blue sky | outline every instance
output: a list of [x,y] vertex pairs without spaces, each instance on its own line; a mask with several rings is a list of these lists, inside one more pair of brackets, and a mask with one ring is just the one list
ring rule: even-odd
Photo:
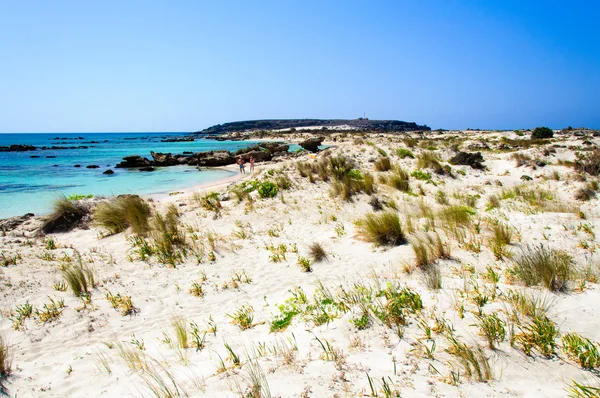
[[160,131],[193,131],[228,121],[268,118],[357,118],[365,113],[372,119],[397,119],[426,124],[434,128],[522,128],[546,125],[557,129],[570,125],[600,128],[600,28],[600,3],[596,1],[509,0],[491,1],[426,0],[402,1],[148,1],[54,1],[0,0],[0,132]]

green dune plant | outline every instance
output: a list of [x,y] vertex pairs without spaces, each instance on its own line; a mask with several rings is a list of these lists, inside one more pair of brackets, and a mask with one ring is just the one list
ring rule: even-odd
[[531,355],[533,349],[536,348],[544,357],[550,357],[554,354],[556,346],[556,338],[558,337],[559,333],[555,323],[545,316],[535,316],[530,323],[522,327],[521,328],[521,332],[515,336],[515,340],[520,343],[522,348],[526,355]]
[[506,323],[495,314],[488,315],[477,315],[477,325],[480,330],[480,334],[487,340],[489,349],[495,349],[497,343],[500,343],[504,341],[506,337],[506,331],[505,327]]
[[408,149],[404,148],[397,148],[396,153],[397,156],[402,159],[407,158],[409,158],[414,159],[415,157],[413,153],[413,152]]
[[130,227],[133,233],[137,235],[145,235],[149,230],[149,219],[151,212],[150,205],[137,195],[124,195],[99,204],[96,208],[93,215],[94,223],[106,229],[112,234],[118,233],[123,231]]
[[598,343],[594,343],[589,339],[579,335],[579,334],[572,332],[573,333],[568,333],[562,336],[563,350],[568,356],[578,362],[582,368],[591,370],[600,367],[600,352]]

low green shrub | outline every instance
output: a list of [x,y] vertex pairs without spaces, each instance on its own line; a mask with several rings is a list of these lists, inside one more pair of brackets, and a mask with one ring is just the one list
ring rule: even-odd
[[258,193],[261,198],[272,198],[276,196],[278,191],[277,187],[274,183],[267,181],[265,181],[259,184],[257,191]]
[[553,130],[547,127],[537,127],[532,131],[531,135],[531,139],[540,139],[553,138],[554,134]]

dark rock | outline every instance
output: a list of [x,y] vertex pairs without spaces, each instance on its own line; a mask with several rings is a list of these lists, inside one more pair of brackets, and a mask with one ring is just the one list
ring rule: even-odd
[[148,167],[142,167],[137,170],[139,171],[146,172],[150,172],[155,171],[155,168],[150,166],[146,166]]
[[77,164],[75,165],[74,166],[74,167],[79,168],[82,166],[78,164]]
[[179,162],[178,158],[172,156],[171,153],[157,153],[150,151],[151,155],[153,159],[154,165],[159,166],[169,166],[183,164]]
[[96,169],[100,167],[97,165],[89,165],[87,166],[86,167],[86,168],[91,169]]
[[41,157],[37,155],[34,155],[30,156],[30,158],[39,158]]
[[124,157],[122,162],[121,162],[114,167],[118,168],[125,168],[144,167],[151,166],[152,162],[146,158],[138,155],[134,155],[132,156],[128,156]]
[[318,148],[322,143],[325,138],[326,137],[319,136],[321,137],[314,137],[301,142],[299,144],[302,148],[309,151],[314,153],[318,152]]
[[34,215],[33,213],[28,213],[21,216],[18,216],[0,220],[0,230],[5,231],[10,231],[14,229],[25,222],[35,216]]
[[532,179],[533,178],[527,175],[522,175],[520,178],[521,180],[526,181],[531,181]]
[[56,156],[55,156],[49,155],[51,156],[46,156],[46,158],[56,158]]
[[111,175],[115,173],[113,170],[109,169],[107,170],[106,170],[102,173],[106,175]]
[[251,151],[239,156],[240,157],[247,163],[249,162],[251,156],[252,157],[253,157],[256,163],[257,162],[269,161],[273,158],[271,152],[267,151],[262,151],[258,150],[258,151],[254,150],[256,151]]
[[264,142],[259,144],[259,147],[264,148],[268,150],[272,153],[279,152],[287,152],[289,149],[289,145],[279,142]]
[[449,160],[449,163],[456,165],[467,165],[475,169],[481,169],[485,168],[482,162],[484,162],[484,158],[480,152],[471,153],[465,152],[458,152],[454,157]]
[[545,167],[546,165],[546,163],[544,161],[540,160],[536,160],[535,163],[536,166],[541,167]]
[[234,164],[236,161],[235,157],[228,151],[210,151],[208,152],[202,152],[196,153],[188,163],[188,164],[192,165],[210,167],[224,166],[227,165]]
[[13,144],[15,145],[5,146],[0,146],[0,152],[16,152],[31,151],[35,151],[37,148],[35,146],[29,145]]
[[190,142],[195,140],[195,137],[191,136],[181,136],[179,137],[174,137],[160,140],[162,141],[160,142]]

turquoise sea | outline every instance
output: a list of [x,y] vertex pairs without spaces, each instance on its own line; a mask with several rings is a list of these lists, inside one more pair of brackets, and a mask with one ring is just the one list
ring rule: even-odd
[[[62,149],[19,152],[0,152],[0,219],[30,212],[40,215],[49,212],[53,199],[62,194],[92,194],[96,196],[129,193],[144,195],[166,193],[176,190],[222,179],[231,176],[232,172],[220,170],[199,170],[191,166],[177,166],[157,168],[155,172],[140,172],[136,170],[118,169],[114,167],[126,155],[140,155],[151,159],[150,151],[178,154],[185,151],[236,150],[255,143],[255,141],[220,141],[200,139],[190,142],[177,142],[165,143],[160,140],[172,136],[182,136],[188,133],[83,133],[70,133],[0,134],[0,146],[9,146],[13,144],[26,144],[38,147],[47,146],[88,146],[88,149]],[[116,174],[108,175],[101,174],[108,169],[114,170]],[[86,165],[99,165],[98,169],[87,169]],[[76,168],[76,163],[82,167]]]

